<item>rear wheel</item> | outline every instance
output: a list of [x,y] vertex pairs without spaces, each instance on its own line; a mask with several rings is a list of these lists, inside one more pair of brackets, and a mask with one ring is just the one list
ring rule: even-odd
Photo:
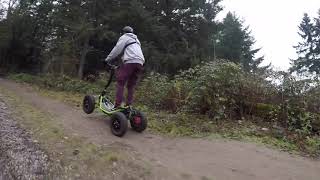
[[95,108],[95,100],[94,96],[90,95],[86,95],[84,98],[83,103],[83,111],[88,114],[94,113],[93,112]]
[[145,116],[142,112],[138,111],[136,111],[134,115],[130,118],[130,123],[133,130],[140,133],[144,131],[147,127],[147,120]]
[[124,136],[127,131],[128,125],[128,121],[126,117],[123,113],[119,112],[115,112],[111,117],[111,132],[116,136],[120,137]]

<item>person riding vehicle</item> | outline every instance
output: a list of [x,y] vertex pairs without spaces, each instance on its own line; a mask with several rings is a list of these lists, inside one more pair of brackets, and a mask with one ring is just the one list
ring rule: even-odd
[[119,57],[121,57],[122,63],[119,68],[116,72],[116,78],[117,84],[116,97],[114,109],[121,107],[123,100],[123,95],[126,84],[128,92],[126,102],[126,106],[131,106],[133,102],[134,96],[135,87],[136,87],[139,75],[142,73],[145,60],[141,47],[141,44],[138,38],[134,33],[133,27],[127,26],[123,28],[123,35],[119,39],[116,45],[105,60],[105,63],[110,64],[114,61]]

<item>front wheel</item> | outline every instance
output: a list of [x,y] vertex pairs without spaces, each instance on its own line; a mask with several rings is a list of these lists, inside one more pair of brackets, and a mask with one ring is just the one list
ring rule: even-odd
[[84,98],[83,103],[83,111],[88,114],[94,113],[93,112],[95,108],[95,100],[94,96],[90,95],[86,95]]
[[144,131],[147,127],[147,120],[145,116],[142,112],[136,111],[134,115],[130,118],[130,123],[133,130],[140,133]]
[[120,137],[124,136],[127,131],[128,125],[128,121],[126,117],[123,113],[119,112],[115,112],[111,117],[111,132],[116,136]]

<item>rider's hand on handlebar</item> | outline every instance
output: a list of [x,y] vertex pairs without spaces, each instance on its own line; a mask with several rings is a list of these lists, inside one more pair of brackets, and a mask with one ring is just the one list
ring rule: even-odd
[[109,64],[109,60],[105,59],[103,61],[104,65],[108,65]]
[[117,66],[110,63],[112,62],[108,61],[104,61],[104,63],[106,66],[107,71],[110,72],[108,71],[113,70],[117,69]]
[[103,63],[108,73],[111,69],[110,62],[106,60],[104,60]]

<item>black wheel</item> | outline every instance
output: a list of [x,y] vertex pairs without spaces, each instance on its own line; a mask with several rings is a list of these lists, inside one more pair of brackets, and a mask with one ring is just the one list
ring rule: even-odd
[[122,137],[127,131],[128,125],[128,121],[126,117],[123,113],[119,112],[115,112],[111,117],[111,131],[115,136]]
[[84,98],[83,103],[83,111],[88,114],[94,113],[93,112],[95,108],[95,100],[94,96],[90,95],[86,95]]
[[147,120],[145,116],[142,112],[136,111],[134,115],[131,117],[130,122],[132,129],[137,132],[143,132],[147,127]]

